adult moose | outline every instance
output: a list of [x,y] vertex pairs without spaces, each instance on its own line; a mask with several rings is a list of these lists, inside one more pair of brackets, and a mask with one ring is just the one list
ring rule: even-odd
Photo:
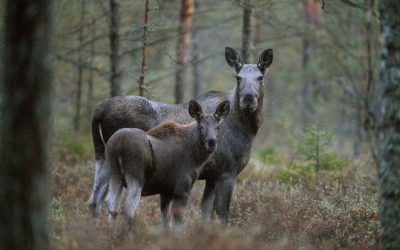
[[[273,52],[271,48],[262,52],[257,64],[245,64],[234,49],[226,47],[225,52],[226,62],[236,70],[236,87],[228,92],[210,91],[195,99],[205,108],[205,112],[210,113],[222,101],[228,100],[231,104],[231,111],[221,126],[220,133],[221,139],[218,147],[213,155],[202,169],[199,178],[206,180],[201,209],[203,222],[209,222],[215,209],[218,218],[216,219],[224,223],[228,221],[230,203],[235,183],[236,176],[242,171],[249,161],[252,143],[263,121],[264,76],[273,59]],[[105,162],[105,144],[115,131],[121,128],[137,128],[147,131],[165,120],[170,119],[182,124],[191,122],[192,118],[187,113],[188,103],[173,105],[150,101],[142,97],[130,96],[113,97],[99,105],[94,114],[92,122],[92,133],[95,150],[96,166],[95,178],[92,192],[88,203],[93,215],[98,212],[107,190],[109,177],[109,168]]]
[[220,124],[229,112],[230,108],[229,100],[219,104],[213,114],[204,114],[199,103],[191,101],[188,109],[190,115],[195,121],[186,125],[181,125],[171,121],[165,121],[146,132],[136,128],[123,128],[113,134],[106,145],[106,160],[110,167],[110,178],[107,202],[110,215],[110,219],[114,219],[118,212],[118,207],[123,185],[126,184],[127,194],[122,211],[129,229],[130,228],[141,196],[160,194],[162,219],[164,227],[169,227],[169,216],[172,211],[175,223],[181,224],[183,220],[183,211],[186,206],[191,188],[197,179],[201,167],[208,160],[217,147],[217,141]]

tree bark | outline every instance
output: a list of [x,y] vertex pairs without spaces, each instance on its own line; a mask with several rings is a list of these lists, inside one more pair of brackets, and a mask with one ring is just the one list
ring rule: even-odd
[[[78,58],[78,63],[79,61],[78,68],[77,90],[76,99],[76,109],[74,121],[74,129],[75,133],[79,133],[80,129],[80,125],[81,103],[82,90],[83,74],[83,58],[82,51],[79,51]],[[86,0],[81,0],[81,12],[80,23],[84,23],[85,18],[86,4]],[[81,27],[79,31],[78,37],[79,47],[82,47],[83,42],[84,28],[85,27]]]
[[[197,41],[198,37],[198,28],[194,28],[192,31],[192,66],[193,72],[192,70],[193,76],[193,98],[197,98],[200,94],[201,88],[201,62],[199,62],[200,56],[199,46]],[[194,0],[194,4],[195,12],[199,7],[200,1],[198,0]]]
[[[375,4],[375,0],[364,0],[365,10],[365,18],[366,16],[365,27],[366,31],[365,34],[365,38],[367,54],[367,65],[366,80],[367,84],[363,102],[364,102],[364,110],[363,114],[365,118],[363,119],[365,120],[363,126],[368,144],[369,144],[370,150],[375,160],[377,154],[375,148],[375,142],[373,124],[376,122],[372,106],[370,105],[371,101],[371,90],[375,89],[375,79],[373,65],[373,40],[374,36],[372,24],[372,15]],[[364,140],[363,136],[359,139]]]
[[312,51],[312,42],[310,36],[310,32],[307,30],[311,29],[312,25],[310,9],[308,6],[310,5],[310,0],[304,0],[303,3],[305,19],[305,26],[306,24],[305,31],[306,31],[303,36],[303,53],[302,62],[303,70],[305,74],[305,78],[302,90],[303,110],[302,119],[303,127],[307,126],[309,122],[309,113],[312,113],[312,107],[310,98],[311,94],[312,79],[308,75],[308,70],[310,62],[310,59]]
[[355,118],[355,138],[353,144],[353,156],[359,156],[361,152],[361,144],[363,137],[362,130],[363,126],[362,115],[362,106],[358,104],[356,104],[356,108],[355,109],[356,113],[354,114]]
[[146,0],[145,3],[144,23],[143,28],[143,36],[142,59],[140,75],[139,84],[139,96],[144,96],[144,81],[146,70],[146,66],[147,46],[147,39],[148,25],[149,5],[149,0]]
[[242,34],[242,46],[241,53],[242,59],[244,63],[249,63],[250,55],[250,51],[251,31],[251,21],[252,7],[249,0],[248,0],[244,3],[243,9],[243,13]]
[[310,119],[310,114],[314,113],[313,102],[312,98],[316,97],[318,93],[318,75],[310,75],[309,72],[311,58],[315,50],[315,45],[314,40],[312,37],[313,31],[317,27],[318,19],[320,12],[320,4],[318,0],[303,0],[303,4],[305,23],[305,31],[303,37],[303,58],[302,60],[303,70],[305,74],[305,78],[302,90],[303,108],[302,122],[304,127],[308,124]]
[[111,96],[117,96],[121,95],[121,85],[120,81],[121,75],[121,65],[120,58],[121,60],[119,31],[120,29],[120,0],[110,0],[110,20],[111,18],[110,27],[110,36],[109,34],[110,42],[110,47],[111,51],[110,60],[111,76],[110,80],[111,88]]
[[177,64],[175,92],[175,102],[179,103],[183,102],[184,98],[185,88],[185,79],[188,57],[188,49],[190,42],[191,17],[193,13],[193,0],[182,0],[181,3],[180,24],[177,45]]
[[400,2],[397,0],[380,0],[379,9],[381,20],[381,37],[382,39],[380,76],[382,84],[382,92],[380,98],[380,108],[378,134],[378,153],[378,177],[380,189],[380,220],[382,228],[381,241],[381,249],[397,249],[400,245],[400,239],[399,235],[400,229],[400,133],[400,32],[400,20],[398,16],[400,12]]
[[259,8],[254,10],[255,23],[254,26],[254,54],[253,52],[254,61],[257,62],[259,58],[258,57],[258,50],[261,48],[258,48],[259,45],[261,41],[261,37],[262,21],[262,12]]
[[[93,70],[90,70],[89,72],[88,83],[87,100],[86,107],[87,117],[90,121],[91,119],[92,113],[92,109],[93,89],[93,82],[94,74]],[[90,45],[90,63],[91,67],[94,67],[95,52],[96,38],[95,40],[96,34],[96,20],[93,20],[91,27],[92,32],[91,37],[92,35],[92,41]]]
[[5,5],[4,36],[3,73],[0,92],[1,96],[0,161],[0,249],[49,249],[48,206],[48,180],[47,176],[48,156],[48,139],[50,108],[50,93],[51,81],[50,76],[52,64],[49,57],[50,17],[50,0],[6,0]]

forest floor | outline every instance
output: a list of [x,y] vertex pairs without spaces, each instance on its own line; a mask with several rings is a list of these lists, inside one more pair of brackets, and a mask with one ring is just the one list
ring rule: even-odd
[[204,181],[197,181],[191,194],[188,208],[185,215],[185,223],[182,229],[165,232],[161,228],[158,196],[142,197],[136,217],[133,232],[123,236],[116,236],[112,227],[108,225],[105,208],[97,219],[92,218],[88,211],[86,203],[92,187],[94,168],[94,162],[89,160],[58,160],[53,161],[51,173],[52,187],[51,226],[51,244],[53,249],[379,249],[378,193],[375,178],[375,170],[371,164],[355,163],[335,174],[321,174],[318,183],[315,178],[301,178],[294,180],[278,181],[274,174],[280,167],[252,159],[245,171],[239,175],[231,204],[230,225],[226,226],[215,223],[205,224],[200,223],[200,204]]

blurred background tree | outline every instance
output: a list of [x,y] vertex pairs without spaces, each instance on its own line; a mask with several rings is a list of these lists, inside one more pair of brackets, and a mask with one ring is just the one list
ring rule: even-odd
[[49,194],[48,177],[49,150],[48,143],[50,127],[50,91],[51,81],[50,74],[52,66],[50,54],[51,19],[51,5],[49,0],[9,0],[4,2],[4,25],[2,29],[3,38],[2,45],[2,73],[0,89],[0,185],[0,249],[49,249],[49,213],[48,198]]
[[[234,74],[223,59],[224,46],[231,46],[243,52],[243,58],[254,64],[261,50],[271,47],[277,56],[267,78],[265,123],[257,141],[258,147],[271,146],[280,147],[284,150],[293,150],[294,138],[301,136],[309,125],[328,128],[333,134],[333,145],[349,156],[372,150],[368,143],[374,138],[369,136],[368,129],[374,122],[372,101],[375,95],[374,77],[377,73],[378,43],[379,34],[375,0],[358,1],[356,7],[341,1],[275,1],[271,0],[255,1],[247,0],[205,1],[160,1],[150,0],[147,12],[145,2],[91,0],[61,1],[55,4],[56,35],[55,39],[56,71],[55,75],[56,97],[55,120],[57,131],[80,130],[86,135],[90,128],[90,117],[93,107],[109,96],[113,85],[120,85],[120,89],[113,94],[142,94],[152,99],[171,103],[186,101],[191,97],[209,90],[227,90],[235,87]],[[145,68],[143,72],[144,47],[146,47]],[[150,18],[144,23],[146,13]]]
[[400,2],[393,0],[380,0],[379,10],[381,18],[381,32],[382,42],[380,75],[381,87],[379,103],[380,108],[378,113],[379,119],[378,135],[379,145],[378,177],[381,191],[380,206],[382,233],[382,249],[397,249],[400,245],[400,238],[398,237],[400,229],[400,124],[400,22],[399,18],[400,6]]

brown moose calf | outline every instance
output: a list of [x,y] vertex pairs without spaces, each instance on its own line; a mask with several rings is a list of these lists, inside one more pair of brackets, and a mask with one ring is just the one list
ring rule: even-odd
[[183,219],[183,211],[186,206],[191,188],[198,177],[200,168],[210,157],[216,148],[219,125],[228,114],[230,109],[229,101],[224,101],[218,105],[214,114],[203,114],[200,104],[195,101],[190,101],[188,112],[196,121],[186,125],[181,125],[171,121],[167,121],[155,127],[146,133],[142,130],[133,128],[126,128],[118,130],[109,140],[106,146],[106,159],[110,165],[110,182],[107,203],[111,221],[115,218],[123,186],[126,185],[127,189],[126,201],[122,205],[122,212],[125,221],[130,228],[141,196],[160,194],[162,220],[164,227],[168,227],[171,211],[176,223],[181,224]]

